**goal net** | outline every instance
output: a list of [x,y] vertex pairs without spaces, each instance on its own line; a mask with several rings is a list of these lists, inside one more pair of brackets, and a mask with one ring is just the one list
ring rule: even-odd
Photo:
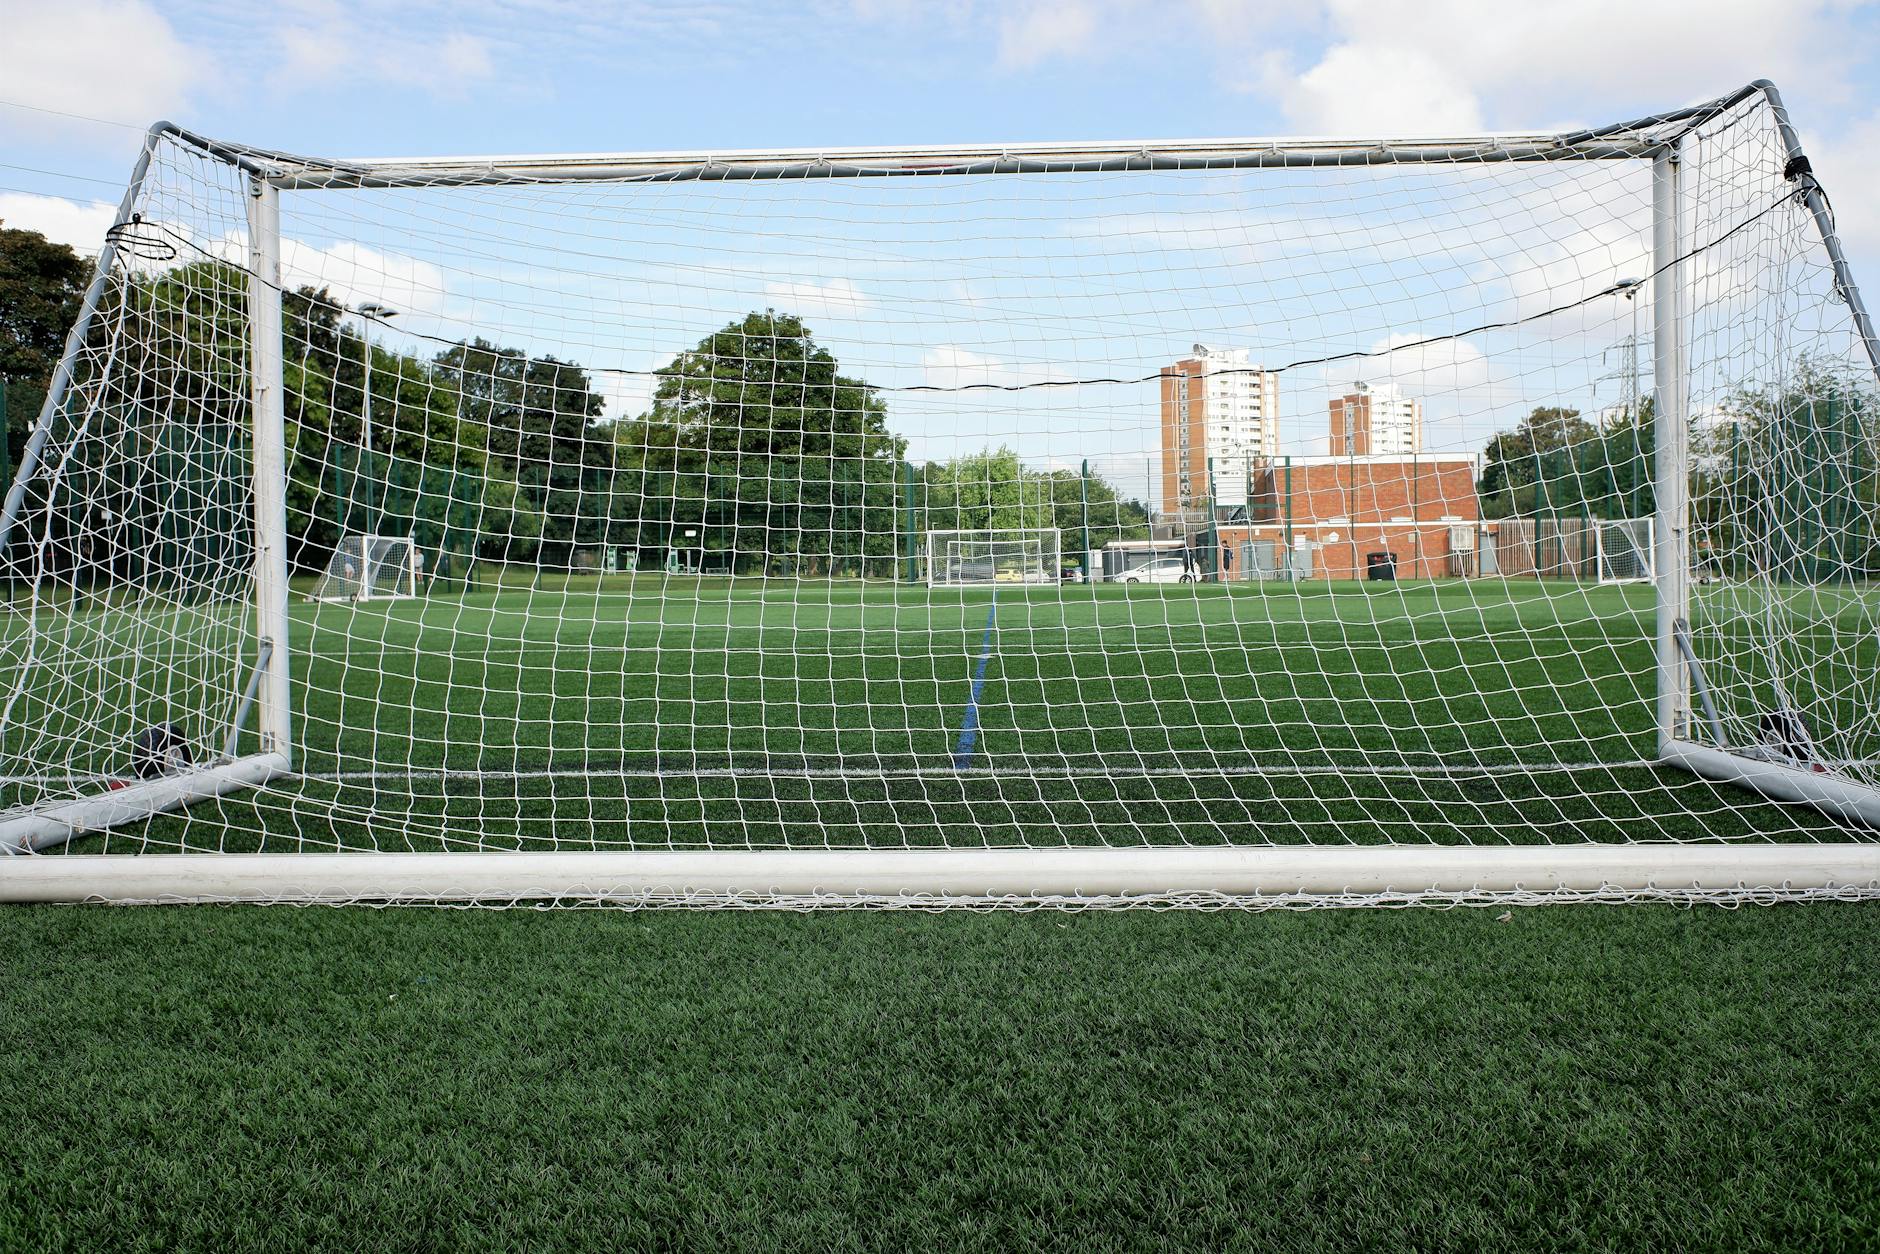
[[927,575],[930,586],[995,586],[1001,584],[1049,584],[1059,580],[1061,567],[1061,533],[1055,528],[1029,530],[937,531],[927,533]]
[[[1874,335],[1818,185],[1773,88],[1761,83],[1706,103],[1570,134],[375,160],[312,159],[153,128],[0,515],[0,850],[0,898],[819,904],[1314,904],[1848,897],[1880,892],[1880,496]],[[425,596],[379,614],[359,603],[412,594],[422,553]]]
[[361,601],[407,598],[418,595],[421,564],[417,549],[410,538],[372,535],[347,535],[339,541],[310,597],[317,601]]

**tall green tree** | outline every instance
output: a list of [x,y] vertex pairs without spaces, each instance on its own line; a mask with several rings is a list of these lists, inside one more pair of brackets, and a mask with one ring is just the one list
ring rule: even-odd
[[[59,468],[56,492],[43,476],[30,488],[26,506],[41,534],[47,536],[45,575],[88,583],[126,578],[166,579],[189,570],[177,593],[206,596],[205,572],[233,580],[246,566],[250,531],[243,525],[248,481],[246,341],[242,338],[244,281],[238,269],[207,260],[150,274],[123,273],[109,289],[93,323],[95,345],[114,327],[122,331],[109,353],[87,352],[78,362],[64,417],[53,426],[50,464]],[[43,336],[24,353],[25,361],[51,370],[59,334],[42,325]],[[60,270],[74,284],[80,275],[68,266]]]
[[453,401],[460,439],[472,441],[487,452],[488,488],[480,502],[485,557],[564,564],[573,548],[608,540],[609,501],[614,491],[615,437],[600,421],[605,404],[582,367],[548,355],[534,356],[478,338],[455,345],[436,356],[433,380]]
[[929,465],[924,476],[927,487],[925,514],[926,530],[1038,529],[1057,526],[1049,476],[1027,469],[1018,454],[1008,447],[1003,446]]
[[894,556],[898,542],[896,500],[904,442],[887,430],[887,406],[863,380],[842,374],[836,359],[795,315],[767,310],[749,314],[706,337],[663,368],[649,411],[614,432],[620,455],[617,521],[628,542],[652,548],[674,542],[684,528],[696,524],[706,560],[740,570],[783,568],[811,574],[859,568]]
[[1497,518],[1559,510],[1557,495],[1552,490],[1572,482],[1578,452],[1597,441],[1599,430],[1576,409],[1551,406],[1535,408],[1513,431],[1500,433],[1488,443],[1477,493],[1484,517]]
[[1098,474],[1058,469],[1047,473],[1049,498],[1052,504],[1053,524],[1062,532],[1067,551],[1074,545],[1084,543],[1086,527],[1089,545],[1099,548],[1110,540],[1149,538],[1150,510],[1141,500],[1125,497],[1115,486]]
[[61,353],[65,336],[76,319],[92,272],[92,263],[67,247],[31,230],[0,228],[0,376],[46,382]]
[[5,433],[9,456],[2,460],[14,467],[63,347],[64,336],[76,320],[93,265],[70,248],[29,230],[0,228],[0,377],[9,389]]
[[1026,466],[1019,454],[1004,445],[928,465],[922,469],[921,530],[1059,529],[1065,558],[1083,565],[1086,559],[1079,550],[1087,542],[1097,548],[1112,540],[1148,537],[1149,511],[1141,501],[1126,499],[1102,476],[1064,469],[1046,471]]
[[1692,508],[1701,560],[1732,575],[1759,574],[1805,582],[1873,576],[1880,573],[1880,413],[1880,394],[1869,371],[1805,356],[1791,365],[1781,383],[1741,389],[1723,403],[1719,419],[1705,423],[1693,441]]
[[1596,425],[1571,408],[1545,407],[1534,410],[1514,431],[1498,434],[1488,445],[1478,489],[1484,518],[1544,515],[1589,518],[1633,518],[1650,516],[1655,508],[1652,480],[1655,432],[1653,399],[1646,396],[1635,413],[1629,408],[1613,411]]
[[[468,557],[475,528],[474,506],[486,476],[486,441],[460,423],[456,396],[426,361],[368,341],[346,321],[348,311],[324,289],[304,288],[286,295],[283,306],[291,561],[304,568],[321,568],[341,535],[368,531],[411,535],[434,563],[433,572],[452,576],[451,561]],[[370,451],[363,446],[367,350],[371,351],[372,435]]]

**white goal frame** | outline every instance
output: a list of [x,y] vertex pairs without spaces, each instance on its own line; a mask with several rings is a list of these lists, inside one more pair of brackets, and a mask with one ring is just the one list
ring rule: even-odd
[[[1653,583],[1656,579],[1655,519],[1648,517],[1639,519],[1596,519],[1591,523],[1595,539],[1595,561],[1597,582],[1602,585]],[[1643,543],[1627,546],[1628,553],[1638,561],[1638,574],[1614,574],[1613,536],[1635,527],[1643,530]]]
[[[242,170],[248,179],[248,298],[254,450],[254,612],[259,649],[240,714],[260,734],[257,752],[0,819],[0,850],[21,854],[237,789],[259,787],[293,768],[294,722],[290,707],[280,194],[334,189],[501,185],[520,181],[786,179],[1541,161],[1648,161],[1653,166],[1653,343],[1657,417],[1653,537],[1659,761],[1880,828],[1880,790],[1714,742],[1691,715],[1703,678],[1689,646],[1689,451],[1679,124],[1760,93],[1773,109],[1798,199],[1811,211],[1843,299],[1879,375],[1880,345],[1777,89],[1761,81],[1719,100],[1595,131],[1406,141],[1229,140],[328,161],[308,160],[207,139],[165,122],[151,127],[109,240],[128,225],[157,143],[172,140]],[[697,851],[83,855],[0,857],[0,901],[478,901],[555,900],[733,904],[1126,904],[1133,901],[1297,904],[1411,901],[1762,900],[1880,892],[1880,843],[1737,845],[1723,843],[1548,846],[1124,847],[707,850]],[[107,241],[0,518],[0,551],[23,506],[26,485],[58,416],[118,252]]]
[[[342,537],[322,578],[322,584],[312,595],[312,600],[334,602],[412,599],[418,595],[419,568],[416,563],[418,550],[414,539],[407,535],[389,535],[373,533],[353,533]],[[333,565],[344,560],[349,542],[358,542],[360,567],[354,581],[359,591],[353,595],[323,594],[322,589],[327,580],[334,578]],[[391,591],[375,591],[376,575],[383,573],[385,563],[375,573],[373,557],[376,547],[385,544],[401,544],[405,559],[397,564],[398,578]]]
[[[929,587],[997,587],[1012,584],[1037,586],[1057,583],[1062,559],[1062,537],[1060,528],[1001,528],[934,530],[927,532],[926,576]],[[1035,543],[1038,547],[1036,570],[1017,580],[1001,580],[996,573],[990,580],[973,580],[949,577],[955,570],[952,550],[955,545],[978,543],[990,545]]]

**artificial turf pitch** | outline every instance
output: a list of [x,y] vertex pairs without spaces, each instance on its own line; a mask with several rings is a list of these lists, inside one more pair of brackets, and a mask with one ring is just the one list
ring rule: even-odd
[[[1649,766],[1656,753],[1652,590],[1536,580],[939,589],[876,583],[640,576],[503,585],[470,595],[292,607],[295,780],[73,848],[321,849],[560,848],[1440,842],[1836,837],[1836,828],[1810,812],[1755,805],[1746,793]],[[65,668],[42,646],[31,658],[35,684],[12,724],[51,728],[28,752],[68,737],[86,748],[78,772],[118,772],[135,729],[178,720],[191,740],[217,747],[252,653],[239,608],[179,611],[157,634],[111,609],[62,621]],[[1880,654],[1864,589],[1800,589],[1793,605],[1734,586],[1702,591],[1700,642],[1726,710],[1768,708],[1767,641],[1730,639],[1745,623],[1814,658],[1798,699],[1825,725],[1859,735]],[[0,661],[30,656],[18,621],[0,627]],[[1845,758],[1880,757],[1880,744],[1836,742]],[[152,669],[153,650],[181,660]]]
[[[1862,1248],[1880,1242],[1880,1012],[1869,906],[1721,910],[1649,907],[1276,914],[820,914],[36,908],[1,912],[0,1248],[476,1247],[735,1248]],[[978,763],[1209,765],[1309,748],[1325,761],[1470,748],[1491,764],[1634,759],[1650,751],[1650,592],[1557,585],[1035,590],[1023,595],[642,578],[368,606],[296,605],[295,693],[303,770],[332,773],[390,764],[392,779],[303,784],[112,834],[107,847],[435,847],[440,829],[494,844],[871,843],[1110,839],[1620,839],[1643,832],[1808,839],[1828,829],[1801,813],[1637,766],[1358,784],[1337,772],[1304,780],[990,775],[946,781],[992,595],[1001,617],[979,709]],[[759,749],[786,769],[859,757],[864,770],[829,781],[687,776]],[[878,765],[940,770],[873,793],[860,777]],[[499,770],[454,783],[399,784],[398,769]],[[1873,644],[1834,651],[1834,664],[1871,674]]]
[[754,914],[225,908],[21,908],[0,915],[9,976],[0,983],[0,1247],[11,1249],[453,1248],[990,1249],[1864,1249],[1880,1240],[1880,915],[1864,907],[1533,909],[1280,914]]

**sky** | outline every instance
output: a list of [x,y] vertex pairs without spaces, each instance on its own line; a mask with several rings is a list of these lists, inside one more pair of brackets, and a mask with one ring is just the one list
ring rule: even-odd
[[[1761,76],[1779,83],[1833,205],[1856,272],[1880,291],[1880,4],[1840,0],[1567,0],[1526,6],[1499,0],[1336,0],[1321,4],[1259,0],[817,0],[791,5],[722,0],[418,0],[370,4],[293,0],[262,6],[243,0],[0,0],[0,219],[95,251],[147,123],[161,116],[203,133],[286,151],[339,156],[832,147],[879,144],[1284,135],[1374,136],[1556,130],[1625,119],[1714,97]],[[1010,315],[878,366],[929,382],[1048,377],[1078,351],[1042,343],[992,360],[1041,314]],[[867,324],[885,309],[880,289],[857,292],[862,275],[772,273],[752,290],[809,304],[835,347],[866,356]],[[1404,374],[1450,396],[1449,439],[1476,445],[1508,410],[1484,391],[1493,370],[1458,359],[1493,349],[1462,344]],[[1022,419],[1045,433],[1026,455],[1059,462],[1093,446],[1069,414],[1039,410]],[[565,331],[532,349],[597,352],[639,369],[679,346],[572,339]],[[1145,357],[1186,349],[1190,330],[1139,281],[1132,311],[1168,333]],[[1316,452],[1324,402],[1294,387],[1288,450]],[[502,303],[502,290],[490,285],[439,304],[436,332],[452,335],[451,318]],[[1427,327],[1356,324],[1337,333],[1399,343]],[[939,450],[944,433],[908,398],[912,435]],[[1115,439],[1093,447],[1126,458],[1142,424],[1117,418]],[[979,440],[1011,417],[988,408],[953,434]],[[332,224],[308,220],[306,247],[333,257]],[[1148,273],[1168,257],[1131,243],[1132,273]],[[643,397],[625,377],[606,384],[617,410]],[[1616,306],[1599,329],[1578,328],[1607,348],[1623,312]],[[1104,231],[1143,222],[1104,213]]]

